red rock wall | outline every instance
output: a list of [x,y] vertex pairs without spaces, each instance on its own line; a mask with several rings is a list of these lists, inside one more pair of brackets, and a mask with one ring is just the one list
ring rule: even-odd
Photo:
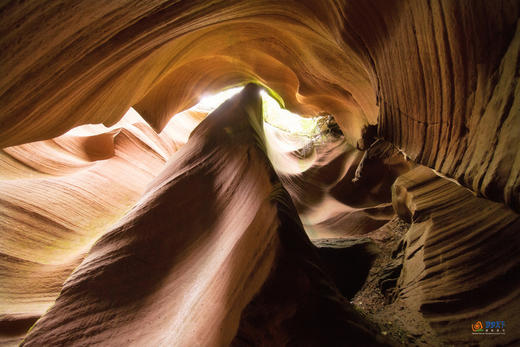
[[[502,204],[475,197],[469,190],[438,176],[431,170],[421,166],[399,177],[393,186],[394,206],[401,217],[410,220],[412,224],[404,239],[403,269],[398,282],[398,298],[414,309],[420,311],[443,341],[448,344],[468,344],[473,343],[482,345],[513,344],[519,339],[515,327],[519,325],[520,301],[519,283],[520,259],[517,253],[520,242],[520,216]],[[471,324],[487,321],[507,321],[504,335],[472,335]]]
[[412,160],[442,172],[489,199],[504,202],[518,211],[520,207],[518,164],[520,160],[518,148],[520,129],[520,110],[518,84],[518,73],[520,45],[520,27],[518,23],[520,5],[519,1],[413,1],[397,2],[375,1],[346,5],[354,13],[347,20],[362,38],[373,61],[378,86],[379,120],[379,135],[402,149]]
[[[193,132],[188,143],[174,154],[169,164],[153,182],[137,205],[93,246],[86,258],[67,280],[56,302],[33,327],[21,345],[36,346],[44,344],[70,345],[99,344],[124,344],[229,345],[235,336],[240,325],[248,324],[248,314],[241,318],[244,308],[253,316],[257,315],[255,308],[246,308],[255,295],[264,310],[271,308],[278,311],[279,323],[287,321],[292,330],[271,321],[274,341],[334,341],[347,335],[351,339],[376,343],[376,332],[353,310],[324,273],[287,194],[281,186],[264,152],[259,91],[255,85],[248,85],[241,94],[228,101],[207,117]],[[285,308],[278,307],[271,291],[293,295],[284,302]],[[297,337],[290,333],[312,319],[322,322],[316,326],[309,326]],[[292,312],[297,305],[305,308],[300,312]],[[242,332],[240,336],[256,336],[250,332]]]
[[[91,245],[127,212],[141,197],[150,181],[161,172],[169,156],[175,152],[177,144],[165,134],[159,136],[144,123],[126,124],[109,132],[85,137],[67,135],[54,139],[7,148],[2,151],[0,158],[3,178],[0,182],[0,277],[0,344],[19,341],[34,321],[52,305],[60,292],[64,282],[81,262]],[[16,326],[20,326],[18,334]]]
[[216,2],[193,1],[180,3],[119,1],[108,4],[77,1],[55,2],[6,3],[1,8],[0,58],[3,77],[0,82],[0,143],[1,147],[54,137],[79,124],[98,122],[114,124],[132,104],[156,130],[162,129],[170,117],[196,103],[198,95],[230,85],[254,80],[266,84],[281,94],[290,109],[303,114],[334,113],[350,144],[356,145],[367,125],[377,123],[380,135],[400,148],[415,161],[436,169],[489,198],[519,209],[518,132],[517,69],[520,35],[517,26],[519,7],[518,1],[372,1],[334,2]]
[[[278,91],[288,108],[303,115],[333,113],[343,131],[348,150],[321,156],[306,173],[281,178],[302,214],[331,196],[343,206],[321,226],[328,232],[356,222],[358,235],[366,231],[369,220],[386,221],[389,204],[388,188],[396,175],[406,172],[401,163],[370,158],[370,144],[384,140],[413,160],[456,180],[479,195],[520,211],[520,185],[518,59],[520,50],[519,1],[473,1],[273,1],[79,1],[5,2],[0,5],[0,177],[1,206],[0,271],[7,280],[0,283],[0,324],[28,326],[52,303],[69,272],[81,261],[88,246],[139,199],[156,207],[143,211],[139,204],[113,232],[120,233],[123,225],[137,233],[132,220],[159,224],[156,211],[170,217],[163,195],[170,191],[159,182],[170,182],[178,170],[196,167],[202,173],[208,167],[194,164],[210,151],[192,148],[155,181],[156,193],[141,197],[146,185],[161,171],[166,160],[179,146],[165,133],[158,135],[173,115],[194,105],[200,96],[233,85],[254,81]],[[475,200],[461,190],[453,193],[458,205],[449,209],[439,195],[451,193],[451,186],[426,198],[423,202],[446,210],[437,220],[428,210],[432,225],[413,226],[425,241],[443,229],[461,249],[432,245],[430,252],[473,252],[460,238],[468,232],[452,219],[479,219],[486,227],[478,232],[501,235],[503,242],[516,239],[511,230],[497,221],[497,216],[516,218],[516,213],[483,199]],[[231,146],[219,148],[221,137],[211,145],[222,150],[222,162],[214,163],[221,173],[195,183],[187,181],[174,200],[177,205],[191,188],[207,201],[230,199],[224,189],[234,186],[237,196],[259,189],[259,198],[270,189],[263,164],[255,174],[232,156],[246,155]],[[57,136],[78,125],[93,123],[115,124],[134,105],[153,129],[143,127],[83,139]],[[117,241],[106,236],[66,287],[87,293],[88,277],[83,271],[121,271],[110,250],[120,247]],[[222,322],[225,333],[208,336],[209,341],[230,341],[239,325],[237,316],[267,277],[278,283],[268,266],[277,253],[273,250],[264,261],[266,267],[254,280],[257,289],[248,289]],[[442,294],[423,295],[423,289],[443,281],[433,275],[412,292],[435,328],[455,341],[461,336],[442,328]],[[158,242],[154,235],[171,230],[163,224],[147,239],[129,239],[121,256],[134,261],[141,242]],[[133,332],[138,324],[121,305],[113,324]],[[235,244],[251,242],[256,237],[247,226],[235,228],[236,238],[218,240]],[[33,333],[34,342],[44,338],[48,327],[63,323],[51,313]],[[158,269],[148,285],[168,284],[175,271],[168,267]],[[275,221],[275,207],[263,202],[247,211],[255,216],[263,214]],[[167,337],[158,331],[145,332],[158,342],[176,335],[192,343],[190,332],[181,329]],[[141,287],[140,295],[156,296],[158,309],[166,293]],[[252,178],[241,177],[234,183],[227,177],[242,172],[268,185],[260,189]],[[398,205],[398,213],[413,219],[415,208]],[[453,266],[464,267],[475,259],[454,256]],[[71,309],[66,294],[52,312]],[[222,220],[241,211],[241,204],[223,211]],[[447,286],[458,301],[469,290]],[[268,223],[257,226],[275,239],[275,227]],[[241,336],[256,336],[247,323],[242,322]],[[250,257],[232,249],[228,254],[239,262]],[[120,284],[124,294],[132,280],[129,273]],[[353,148],[368,150],[363,167],[356,169],[363,155]],[[193,269],[212,272],[208,266],[187,262]],[[102,311],[107,303],[102,297],[91,305]],[[98,323],[93,324],[91,334],[104,338]],[[201,245],[191,255],[216,251]],[[389,177],[377,177],[382,167],[391,171]],[[458,273],[454,283],[474,275]],[[472,277],[472,286],[489,285]],[[248,127],[238,120],[228,128]],[[509,252],[496,259],[509,263]],[[90,307],[76,306],[78,310],[91,314]],[[257,313],[254,303],[248,310],[254,318]],[[474,252],[493,252],[486,245]],[[217,236],[219,225],[207,225]],[[357,169],[361,181],[351,182]],[[67,336],[63,325],[63,340],[81,338]],[[517,300],[507,293],[504,303]],[[221,298],[225,290],[216,289],[215,296]],[[193,201],[191,213],[195,213],[199,202]],[[474,319],[476,310],[462,318]],[[225,192],[214,196],[215,186]],[[96,256],[108,262],[95,264]],[[430,268],[437,266],[419,257]],[[480,214],[482,208],[496,215]],[[199,235],[209,242],[207,231]],[[441,273],[453,271],[443,265]],[[180,246],[171,238],[172,249]],[[47,246],[60,248],[49,253]],[[32,288],[43,283],[38,292]]]

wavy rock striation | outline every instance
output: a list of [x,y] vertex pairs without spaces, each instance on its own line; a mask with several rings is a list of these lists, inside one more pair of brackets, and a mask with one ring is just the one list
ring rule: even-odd
[[[520,83],[520,2],[516,0],[428,0],[218,1],[110,1],[9,1],[0,3],[0,328],[1,342],[16,343],[30,325],[58,299],[27,337],[26,344],[106,342],[110,337],[119,343],[249,344],[257,340],[298,344],[323,338],[370,342],[370,331],[339,295],[324,272],[295,212],[312,238],[373,236],[395,213],[413,223],[405,242],[403,270],[398,285],[399,298],[423,315],[447,343],[493,343],[464,335],[471,321],[492,317],[518,325],[518,214],[520,210]],[[192,126],[206,114],[187,110],[206,94],[253,81],[279,94],[288,109],[305,116],[333,114],[345,137],[314,146],[285,134],[266,133],[276,151],[266,148],[252,86],[201,124],[183,149]],[[117,122],[133,106],[146,122]],[[512,329],[496,343],[516,343],[520,337]],[[88,136],[66,132],[82,124]],[[141,329],[143,322],[157,322],[157,326]],[[183,124],[182,113],[192,120]],[[435,169],[442,179],[424,167]]]
[[[309,236],[314,239],[333,237],[350,237],[368,234],[375,231],[389,221],[394,215],[391,203],[391,185],[399,175],[408,171],[413,164],[409,162],[389,144],[382,141],[375,143],[365,152],[360,151],[347,144],[342,137],[321,139],[316,142],[308,142],[284,156],[283,165],[276,165],[279,159],[275,159],[275,169],[279,172],[281,181],[293,200]],[[286,167],[294,168],[291,172],[283,172]]]
[[[398,298],[415,310],[419,310],[445,343],[452,344],[478,343],[483,345],[512,344],[519,342],[519,336],[514,327],[519,324],[520,292],[520,260],[516,252],[520,246],[520,216],[503,205],[476,197],[468,190],[435,174],[432,170],[424,167],[417,168],[398,178],[393,186],[394,206],[401,217],[411,221],[412,225],[404,239],[404,263],[398,283]],[[506,321],[506,334],[492,336],[472,335],[470,322],[487,321]]]
[[156,130],[162,129],[170,117],[196,103],[197,95],[252,80],[266,84],[280,93],[291,110],[304,114],[331,113],[335,115],[349,142],[354,145],[360,141],[366,126],[378,124],[378,134],[399,147],[411,158],[444,173],[488,198],[519,208],[519,156],[515,149],[519,130],[517,72],[520,35],[517,26],[520,7],[517,1],[365,1],[280,3],[269,1],[254,2],[200,1],[177,3],[154,1],[144,4],[128,1],[92,6],[89,2],[7,3],[0,8],[2,38],[0,47],[3,76],[0,87],[0,145],[7,146],[54,137],[77,125],[98,122],[114,124],[132,104]]
[[[167,160],[182,143],[182,134],[177,124],[177,141],[166,131],[160,137],[142,120],[133,124],[122,120],[114,130],[90,136],[65,135],[55,139],[6,148],[1,154],[3,179],[0,183],[0,285],[0,343],[17,342],[34,321],[51,306],[58,295],[64,282],[75,267],[79,265],[91,245],[129,210],[143,194],[149,182],[160,173]],[[95,129],[86,127],[88,131],[95,133]]]
[[[154,180],[136,206],[92,247],[88,255],[65,283],[56,303],[36,324],[24,340],[23,346],[47,344],[62,345],[81,345],[87,343],[133,344],[224,345],[231,343],[240,327],[235,343],[256,337],[258,332],[243,327],[258,321],[256,303],[260,301],[262,310],[275,309],[278,318],[262,326],[262,335],[270,330],[273,341],[302,342],[334,341],[342,337],[376,344],[374,332],[363,326],[363,320],[343,298],[319,266],[319,259],[306,236],[290,199],[280,185],[264,151],[259,90],[255,85],[248,85],[241,94],[228,101],[204,120],[193,132],[187,144],[175,153],[167,167]],[[297,296],[281,305],[273,291]],[[307,332],[296,336],[291,333],[295,328]],[[142,329],[143,322],[149,322],[150,328]],[[317,325],[308,325],[317,319],[321,322]],[[263,341],[271,340],[265,334]]]

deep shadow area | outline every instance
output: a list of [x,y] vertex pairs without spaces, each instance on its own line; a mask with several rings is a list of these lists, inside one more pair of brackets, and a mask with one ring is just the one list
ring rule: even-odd
[[325,267],[328,271],[342,295],[349,299],[353,298],[357,291],[361,289],[368,275],[370,269],[379,251],[375,243],[369,239],[344,239],[339,238],[335,239],[320,239],[312,241],[317,247],[318,253]]

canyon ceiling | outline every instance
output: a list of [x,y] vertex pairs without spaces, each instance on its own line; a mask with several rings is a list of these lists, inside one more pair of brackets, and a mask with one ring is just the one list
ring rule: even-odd
[[[401,303],[434,333],[436,343],[496,345],[520,342],[520,150],[520,1],[419,0],[227,1],[101,1],[72,0],[68,1],[4,1],[0,9],[0,343],[31,346],[100,344],[105,345],[390,345],[398,343],[356,308],[354,276],[347,268],[360,267],[387,238],[399,243],[385,264],[394,277],[387,292],[389,301]],[[262,125],[261,86],[279,99],[287,109],[306,117],[333,115],[343,134],[312,142]],[[191,109],[202,96],[245,84],[244,90],[210,114]],[[494,336],[472,335],[472,324],[485,320],[506,321],[508,332]],[[123,117],[131,107],[141,115],[131,121]],[[82,125],[86,135],[66,133]],[[406,225],[404,234],[396,236],[397,224]]]

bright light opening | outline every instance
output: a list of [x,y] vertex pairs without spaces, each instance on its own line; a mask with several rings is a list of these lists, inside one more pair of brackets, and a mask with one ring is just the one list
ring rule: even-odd
[[198,104],[193,107],[192,106],[192,110],[208,113],[214,110],[227,100],[242,91],[244,87],[238,87],[234,88],[230,88],[216,94],[210,95],[206,95],[201,98]]
[[[292,134],[310,137],[318,135],[319,131],[317,127],[319,117],[305,118],[280,107],[280,104],[263,89],[261,94],[263,105],[263,118],[266,123],[281,130]],[[195,111],[208,113],[213,111],[224,102],[241,91],[244,87],[237,87],[228,89],[213,95],[204,96],[197,105],[191,109]]]
[[280,107],[279,103],[265,91],[262,89],[261,94],[263,102],[263,118],[266,123],[288,133],[310,137],[317,135],[317,124],[319,117],[305,118]]

